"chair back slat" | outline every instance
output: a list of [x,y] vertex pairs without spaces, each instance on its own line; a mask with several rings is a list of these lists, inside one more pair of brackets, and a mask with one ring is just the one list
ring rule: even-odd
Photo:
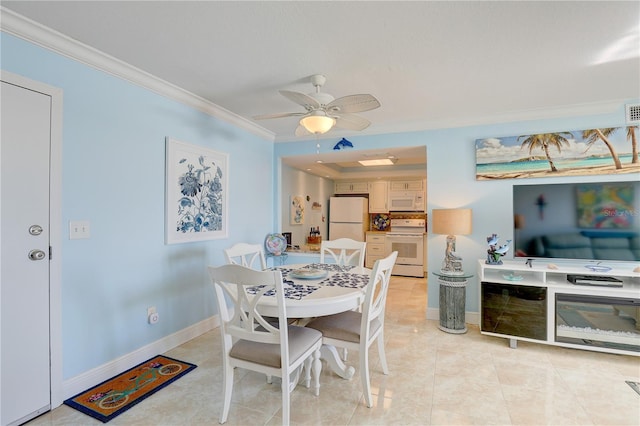
[[238,243],[233,246],[224,250],[225,257],[227,264],[236,264],[258,270],[263,270],[267,269],[266,259],[261,244]]
[[374,265],[369,282],[367,286],[365,297],[362,307],[362,314],[363,320],[361,326],[361,339],[368,339],[371,322],[377,319],[384,325],[384,313],[386,305],[386,300],[393,267],[397,258],[398,252],[395,251],[385,258],[377,260]]
[[320,253],[320,262],[325,264],[328,256],[329,255],[333,262],[339,265],[353,265],[363,267],[364,265],[366,242],[361,242],[346,238],[341,238],[339,239],[326,241],[322,241]]
[[[215,288],[219,311],[221,315],[221,324],[223,336],[230,336],[223,339],[223,349],[226,351],[230,350],[230,345],[234,338],[263,343],[282,344],[287,347],[287,333],[281,333],[280,329],[287,329],[286,311],[281,271],[257,271],[242,265],[234,264],[230,264],[217,267],[209,267],[209,273]],[[259,303],[263,297],[274,297],[278,305],[279,319],[278,328],[271,324],[258,310]],[[229,347],[225,347],[228,343]]]

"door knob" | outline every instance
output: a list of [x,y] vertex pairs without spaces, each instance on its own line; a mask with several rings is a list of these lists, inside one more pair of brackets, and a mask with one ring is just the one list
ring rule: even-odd
[[43,232],[43,228],[41,226],[37,225],[31,225],[33,226],[29,227],[29,232],[30,234],[35,236],[39,235]]
[[29,252],[28,256],[30,260],[36,261],[45,259],[46,255],[47,254],[43,251],[38,249],[34,249]]

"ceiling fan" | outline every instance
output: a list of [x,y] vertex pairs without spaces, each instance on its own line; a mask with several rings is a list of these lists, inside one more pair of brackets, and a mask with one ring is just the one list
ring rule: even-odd
[[306,112],[277,113],[254,116],[255,120],[271,119],[295,116],[300,116],[299,126],[295,129],[295,136],[301,136],[325,133],[334,127],[358,131],[363,130],[370,125],[370,121],[352,113],[367,111],[380,107],[380,102],[373,96],[369,94],[358,94],[341,97],[336,99],[328,93],[320,92],[320,88],[326,83],[326,77],[320,74],[311,76],[311,83],[316,88],[315,92],[307,94],[280,89],[279,93],[288,99],[305,108]]

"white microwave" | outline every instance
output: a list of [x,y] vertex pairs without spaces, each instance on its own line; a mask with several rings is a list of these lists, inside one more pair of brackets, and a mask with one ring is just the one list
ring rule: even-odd
[[425,212],[425,201],[424,193],[421,191],[391,191],[389,194],[389,201],[388,203],[389,211],[416,211]]

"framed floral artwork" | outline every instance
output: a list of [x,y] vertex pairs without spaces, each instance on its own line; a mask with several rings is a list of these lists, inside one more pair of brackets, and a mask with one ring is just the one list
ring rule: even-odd
[[167,137],[166,142],[165,227],[165,244],[183,243],[224,238],[228,237],[228,154],[222,153],[203,147],[178,141]]
[[292,195],[290,198],[290,225],[299,225],[304,224],[305,202],[304,197],[299,195]]

